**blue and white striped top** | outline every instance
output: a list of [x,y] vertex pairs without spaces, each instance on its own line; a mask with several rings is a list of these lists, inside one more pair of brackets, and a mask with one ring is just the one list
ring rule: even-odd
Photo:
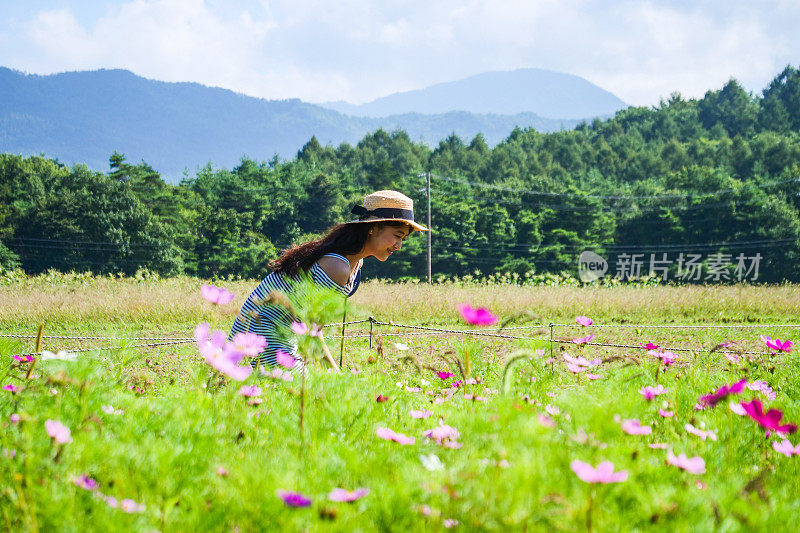
[[[267,341],[267,348],[252,361],[254,366],[258,361],[263,366],[277,365],[276,352],[280,350],[288,354],[297,355],[297,340],[290,330],[288,338],[282,335],[280,330],[287,331],[293,319],[285,308],[275,305],[258,305],[254,303],[264,300],[272,290],[279,290],[288,295],[292,290],[285,274],[272,272],[263,279],[246,300],[232,326],[229,336],[231,339],[236,333],[249,331],[265,337]],[[340,286],[331,279],[316,261],[307,272],[311,279],[320,286],[332,289],[347,297],[351,295],[357,290],[360,280],[361,267],[364,263],[362,258],[345,286]],[[329,253],[324,256],[335,257],[351,265],[343,255]],[[300,371],[302,364],[296,364],[292,371]]]

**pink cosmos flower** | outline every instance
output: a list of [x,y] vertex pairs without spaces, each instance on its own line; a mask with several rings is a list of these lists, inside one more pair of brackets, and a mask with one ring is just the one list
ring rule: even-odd
[[287,506],[295,508],[302,507],[307,507],[311,505],[311,499],[300,493],[296,492],[291,492],[280,489],[278,492],[279,497],[282,499]]
[[664,394],[669,391],[660,384],[654,386],[644,386],[638,391],[645,399],[649,401],[659,395]]
[[225,305],[233,301],[234,295],[226,289],[206,284],[201,285],[201,294],[204,299],[215,305]]
[[292,321],[290,328],[297,335],[305,335],[308,331],[308,326],[303,322],[296,322]]
[[368,488],[359,488],[352,491],[340,488],[336,488],[327,495],[329,500],[337,502],[353,502],[365,496],[370,492]]
[[461,387],[464,383],[464,381],[462,380],[457,380],[451,384],[452,387],[457,388]]
[[566,364],[567,369],[574,373],[579,373],[584,371],[588,368],[570,363]]
[[296,363],[296,359],[292,355],[285,352],[281,350],[277,350],[276,355],[276,359],[278,364],[283,367],[288,369],[294,367]]
[[195,328],[194,336],[201,354],[208,364],[229,377],[237,381],[242,381],[252,374],[252,367],[239,365],[243,355],[234,345],[228,342],[226,334],[220,330],[215,330],[209,337],[210,327],[207,323],[201,323]]
[[466,393],[468,394],[464,394],[464,398],[468,400],[477,401],[487,401],[487,397],[470,394]]
[[794,433],[797,429],[797,425],[793,424],[788,424],[780,425],[780,421],[784,414],[779,410],[775,409],[771,409],[765,413],[762,404],[759,400],[755,399],[750,402],[742,402],[741,406],[745,411],[747,415],[767,430],[767,436],[769,436],[771,431],[778,433]]
[[603,461],[595,468],[590,465],[579,460],[574,460],[570,463],[570,467],[581,480],[588,483],[612,483],[623,482],[628,479],[628,471],[622,471],[614,472],[614,465],[609,461]]
[[449,529],[455,527],[459,524],[458,520],[449,518],[444,520],[443,521],[442,523],[445,528]]
[[716,442],[717,436],[713,431],[707,430],[709,431],[702,430],[693,426],[693,425],[688,423],[684,425],[686,431],[701,438],[702,440],[706,440],[706,437]]
[[775,451],[784,455],[787,457],[791,457],[792,455],[796,455],[800,456],[800,442],[794,447],[789,440],[785,439],[780,442],[774,441],[772,445]]
[[547,415],[540,413],[537,416],[537,418],[538,422],[543,426],[551,428],[556,426],[556,424],[554,420]]
[[392,430],[388,428],[376,428],[376,435],[381,438],[387,440],[395,441],[402,445],[414,444],[415,440],[413,437],[409,437],[399,433],[397,433]]
[[70,429],[68,428],[59,421],[48,419],[45,423],[45,428],[49,436],[58,444],[66,444],[72,442],[71,433]]
[[243,386],[239,389],[238,394],[245,397],[253,397],[260,396],[263,392],[261,388],[254,385],[249,386]]
[[239,352],[249,357],[254,357],[261,353],[267,345],[267,341],[265,337],[251,332],[240,332],[235,334],[231,342]]
[[29,362],[33,361],[34,357],[31,355],[21,355],[23,356],[17,355],[13,355],[13,359],[19,362]]
[[644,349],[649,350],[651,351],[656,350],[659,348],[659,345],[657,345],[651,342],[646,343],[648,344],[642,345],[643,350]]
[[571,343],[572,342],[577,345],[583,345],[587,344],[596,337],[595,336],[594,334],[587,335],[589,336],[578,338],[572,339]]
[[556,416],[560,414],[560,410],[557,406],[553,406],[549,404],[548,403],[545,407],[545,411],[552,416]]
[[587,327],[592,325],[594,321],[590,318],[586,316],[579,316],[577,317],[576,318],[576,322],[583,327]]
[[447,425],[440,423],[440,425],[429,430],[424,431],[423,434],[433,440],[439,445],[450,448],[458,448],[462,445],[456,441],[460,436],[457,429]]
[[454,376],[455,375],[451,373],[446,371],[441,371],[436,373],[436,374],[440,379],[444,380],[449,379],[449,378]]
[[621,421],[621,427],[624,432],[630,435],[648,435],[652,433],[652,428],[649,426],[641,426],[639,419],[630,419]]
[[663,409],[659,409],[658,411],[659,415],[666,418],[669,417],[673,417],[675,412],[667,410]]
[[12,424],[16,424],[20,422],[21,418],[19,414],[15,413],[9,416],[9,419]]
[[761,340],[771,349],[777,351],[786,352],[790,352],[793,344],[792,341],[782,341],[779,339],[772,339],[767,336],[761,335]]
[[409,413],[412,418],[422,419],[430,416],[433,414],[431,411],[425,410],[411,410]]
[[81,475],[73,479],[73,483],[80,488],[88,491],[92,491],[97,489],[99,485],[98,485],[97,481],[85,475]]
[[19,388],[12,384],[7,384],[2,387],[2,390],[5,390],[11,392],[12,394],[16,394],[19,390]]
[[723,352],[724,355],[728,361],[734,364],[738,364],[741,360],[741,357],[737,355],[730,354],[727,352]]
[[285,381],[290,382],[288,381],[293,381],[293,376],[290,372],[284,371],[280,368],[275,368],[270,372],[264,371],[264,375],[269,378]]
[[701,407],[713,407],[720,402],[732,394],[738,394],[742,392],[747,382],[746,378],[739,381],[731,385],[723,385],[722,387],[718,388],[716,392],[710,394],[704,395],[699,398],[698,403]]
[[581,356],[575,357],[565,354],[561,357],[570,364],[577,366],[587,367],[594,366],[599,366],[602,362],[601,358],[597,358],[589,360]]
[[654,350],[649,350],[648,355],[661,359],[662,363],[666,366],[673,364],[678,357],[672,352],[667,351],[661,352]]
[[103,499],[107,504],[109,507],[114,508],[118,508],[119,506],[119,502],[115,497],[109,496],[103,496],[101,495]]
[[747,413],[740,403],[738,402],[731,401],[730,403],[729,401],[729,407],[732,412],[738,415],[743,416],[747,416]]
[[683,453],[676,457],[670,448],[667,453],[667,463],[682,469],[692,474],[702,474],[706,472],[705,463],[702,457],[698,456],[691,458],[689,458]]
[[123,499],[120,503],[120,507],[124,512],[129,513],[135,513],[142,512],[146,509],[144,505],[138,503],[131,499]]
[[756,381],[747,383],[746,387],[750,390],[757,391],[762,393],[766,396],[768,400],[772,401],[776,398],[776,394],[773,390],[765,381],[761,380]]
[[486,308],[473,308],[467,304],[459,304],[458,310],[464,320],[471,325],[494,325],[498,320],[498,318],[490,313]]
[[322,340],[324,332],[323,329],[323,325],[319,325],[315,323],[312,323],[312,324],[309,331],[309,335],[313,337],[318,337]]
[[603,376],[601,375],[590,373],[587,372],[585,375],[588,379],[592,380],[596,380],[601,378]]

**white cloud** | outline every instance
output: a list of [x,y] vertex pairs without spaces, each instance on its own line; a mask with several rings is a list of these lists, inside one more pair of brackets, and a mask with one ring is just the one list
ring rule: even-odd
[[757,92],[787,64],[800,58],[800,33],[793,28],[800,15],[800,6],[788,0],[673,1],[529,0],[462,1],[358,0],[120,0],[90,21],[66,9],[44,11],[31,15],[27,23],[4,30],[0,40],[0,55],[8,66],[38,73],[97,68],[127,68],[140,75],[170,81],[196,81],[268,98],[298,97],[310,101],[342,99],[361,102],[399,90],[407,90],[491,70],[538,67],[581,75],[633,104],[652,105],[675,90],[692,97],[721,86],[732,75]]

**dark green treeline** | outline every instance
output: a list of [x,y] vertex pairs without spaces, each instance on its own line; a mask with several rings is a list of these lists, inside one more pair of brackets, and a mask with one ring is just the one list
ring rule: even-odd
[[[369,192],[391,187],[414,198],[418,220],[426,219],[425,172],[432,172],[433,272],[444,275],[576,271],[578,253],[590,249],[609,259],[613,273],[613,258],[642,253],[645,274],[651,254],[673,262],[680,253],[697,253],[705,264],[713,254],[730,254],[729,278],[735,280],[736,256],[761,254],[759,281],[800,280],[800,69],[786,67],[758,97],[747,93],[735,80],[697,100],[674,95],[654,108],[630,107],[608,120],[579,125],[575,130],[547,134],[515,128],[503,142],[491,149],[480,135],[468,141],[452,135],[433,149],[411,140],[405,132],[375,131],[353,146],[324,147],[312,138],[291,161],[254,161],[246,158],[234,169],[203,168],[177,185],[169,185],[145,162],[133,164],[117,153],[111,155],[109,174],[96,173],[79,164],[70,169],[48,158],[0,154],[0,267],[20,266],[32,274],[50,269],[132,274],[143,267],[163,275],[184,273],[206,277],[230,276],[259,278],[268,271],[267,263],[290,244],[310,239],[338,221],[350,219],[349,209]],[[364,272],[368,277],[423,278],[426,273],[426,240],[417,235],[407,241],[404,251],[385,263],[370,262]]]

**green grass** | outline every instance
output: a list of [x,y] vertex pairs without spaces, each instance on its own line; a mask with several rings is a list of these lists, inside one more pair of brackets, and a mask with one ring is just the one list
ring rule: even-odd
[[[737,367],[718,352],[681,353],[681,361],[661,372],[643,350],[584,347],[585,357],[632,356],[603,363],[596,372],[604,376],[596,382],[567,371],[556,347],[554,363],[548,363],[549,346],[541,341],[473,340],[452,336],[382,338],[383,356],[370,349],[365,339],[347,341],[346,366],[361,369],[339,375],[312,368],[305,399],[305,428],[299,433],[300,376],[290,383],[250,379],[264,388],[263,404],[251,406],[238,393],[239,383],[215,386],[211,371],[192,345],[154,349],[123,349],[87,352],[73,362],[38,361],[31,380],[24,379],[26,364],[12,366],[6,357],[2,383],[24,387],[18,394],[0,390],[0,449],[17,454],[0,462],[0,522],[10,531],[259,531],[374,531],[445,530],[445,519],[458,520],[457,530],[586,530],[588,516],[594,530],[784,531],[800,513],[795,491],[800,459],[777,454],[754,421],[731,413],[726,401],[711,410],[695,411],[697,397],[741,378],[766,380],[778,394],[773,402],[747,389],[740,399],[760,398],[767,406],[782,409],[788,422],[800,422],[797,351],[779,356],[757,355]],[[164,291],[183,296],[177,308],[162,301],[120,311],[124,319],[83,306],[78,321],[65,309],[15,310],[7,301],[0,325],[2,334],[46,322],[46,333],[80,330],[101,335],[162,332],[188,334],[201,319],[225,329],[232,316],[197,303],[199,281],[140,283],[142,295]],[[593,331],[601,341],[648,342],[707,348],[724,339],[740,340],[744,348],[764,352],[758,334],[792,338],[793,330],[610,330],[557,329],[557,339]],[[637,300],[623,287],[604,291],[605,301],[595,309],[585,303],[598,297],[591,289],[564,288],[559,308],[557,287],[541,298],[564,322],[584,313],[603,323],[627,314],[643,319],[646,311],[630,306]],[[671,301],[655,288],[637,290],[652,322],[713,323],[719,320],[719,304],[708,314],[676,290]],[[459,372],[443,358],[472,352],[472,375],[483,383],[466,386],[442,404],[431,404],[449,388],[431,369]],[[606,459],[630,473],[627,482],[592,487],[579,479],[568,466],[576,458],[594,465]],[[490,299],[493,287],[425,287],[429,309],[438,310],[459,299],[481,303],[475,293]],[[750,288],[722,307],[726,320],[743,322],[769,290],[794,294],[797,288]],[[90,280],[75,293],[113,301],[125,292],[135,302],[135,283]],[[143,513],[128,514],[71,483],[82,473],[96,479],[103,494],[145,504]],[[676,454],[704,457],[707,473],[695,476],[665,463],[666,450],[648,448],[647,443],[669,443]],[[460,431],[460,449],[442,448],[421,434],[442,421]],[[457,325],[453,313],[443,316],[420,305],[402,320],[419,324]],[[508,395],[503,395],[503,360],[512,351],[546,349],[543,356],[527,356],[514,366]],[[73,441],[58,451],[43,428],[47,419],[59,420],[71,429]],[[7,288],[30,299],[53,293],[55,285],[25,279]],[[353,504],[329,502],[325,496],[335,487],[371,489],[369,494]],[[279,488],[301,492],[314,500],[310,508],[291,509],[276,495]],[[615,416],[638,419],[654,429],[650,436],[631,436],[622,432]],[[797,320],[787,296],[764,319],[789,323]],[[416,439],[409,447],[376,437],[377,427],[387,427]],[[387,317],[393,303],[377,300],[351,313]],[[669,390],[649,403],[636,391],[657,382]],[[0,354],[31,350],[31,341],[3,340]],[[703,440],[686,432],[685,423],[715,431],[719,440]],[[552,429],[538,421],[548,405],[560,409]],[[419,457],[435,453],[444,469],[427,471]],[[435,414],[427,419],[411,419],[409,410],[426,408]],[[422,372],[401,359],[410,352],[420,363]],[[676,412],[672,419],[656,413],[662,405]],[[110,404],[125,414],[107,415],[101,407]],[[398,352],[391,340],[408,343],[409,352]],[[464,392],[488,397],[486,401],[466,400]],[[674,310],[684,303],[690,314],[679,317]],[[420,386],[427,392],[407,392],[405,386]],[[337,358],[339,339],[328,339]],[[13,412],[23,417],[17,425],[8,420]],[[388,291],[393,287],[380,285],[365,290]],[[578,350],[565,343],[566,352],[577,356]],[[375,402],[378,394],[390,397],[385,403]],[[505,316],[515,309],[497,305]],[[71,347],[66,341],[46,348]]]

